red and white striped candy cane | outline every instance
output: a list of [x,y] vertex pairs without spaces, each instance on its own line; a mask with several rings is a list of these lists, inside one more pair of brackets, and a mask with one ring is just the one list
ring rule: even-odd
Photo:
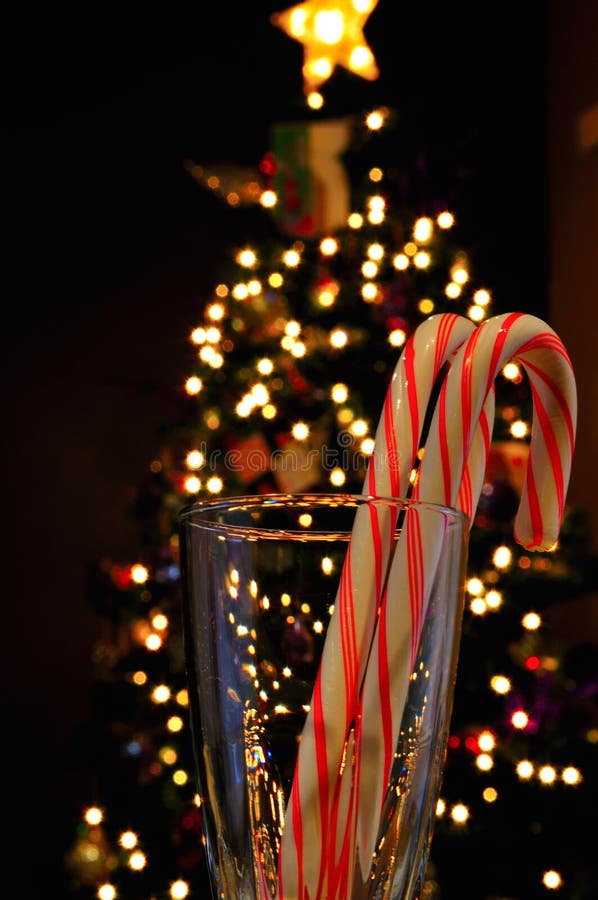
[[529,550],[548,550],[557,539],[561,523],[573,456],[577,411],[576,384],[569,356],[558,335],[543,320],[528,314],[511,313],[491,318],[478,327],[460,349],[440,394],[414,495],[426,500],[454,505],[459,490],[463,467],[484,401],[497,375],[507,361],[515,359],[524,367],[530,382],[533,404],[533,416],[530,452],[522,495],[515,523],[515,539]]
[[[356,843],[362,881],[366,884],[368,871],[381,823],[382,805],[392,763],[398,733],[417,650],[423,621],[424,599],[432,583],[427,574],[436,572],[438,557],[434,551],[430,560],[426,559],[431,549],[424,544],[422,534],[425,522],[434,522],[434,513],[420,511],[417,506],[411,506],[403,522],[401,541],[391,564],[374,635],[370,662],[362,688],[359,713],[360,733],[356,746],[357,772],[357,796],[355,804],[357,823]],[[488,393],[473,435],[455,505],[472,522],[482,489],[494,420],[494,389]],[[441,537],[445,521],[439,511],[434,525]],[[360,765],[363,748],[367,748],[367,766]],[[374,708],[377,712],[375,717],[366,713]],[[436,543],[434,550],[440,551],[441,543]],[[427,450],[428,436],[425,443],[424,460]]]
[[[497,375],[507,360],[516,359],[524,366],[530,381],[534,409],[530,452],[522,496],[515,523],[515,539],[528,549],[549,549],[556,541],[561,523],[572,460],[576,422],[576,386],[570,360],[560,339],[544,321],[530,315],[514,313],[493,317],[478,327],[458,350],[439,393],[413,495],[422,501],[454,506],[463,490],[464,474],[482,418]],[[417,514],[408,516],[393,562],[387,594],[390,600],[382,607],[370,663],[363,683],[361,739],[368,748],[368,779],[362,783],[357,805],[359,850],[364,861],[373,850],[379,825],[376,814],[381,810],[404,707],[407,685],[441,548],[443,529],[421,526]],[[402,606],[391,601],[393,597],[409,596],[412,621],[406,623]],[[470,494],[471,514],[475,512],[481,488],[481,479]],[[381,684],[385,685],[385,696],[381,696]],[[388,642],[383,645],[380,638],[383,634]]]
[[[287,808],[279,864],[279,895],[280,899],[345,897],[352,862],[355,827],[355,797],[351,786],[354,775],[351,754],[347,753],[348,740],[353,746],[352,727],[358,707],[360,685],[364,676],[396,525],[396,510],[381,505],[358,508],[336,598],[335,612],[330,621],[320,667],[299,749],[291,795]],[[375,447],[363,488],[363,495],[398,498],[408,496],[426,412],[438,374],[475,327],[468,319],[452,314],[442,314],[426,319],[410,337],[397,364],[386,396],[376,433]],[[475,465],[474,482],[478,481],[486,463]]]

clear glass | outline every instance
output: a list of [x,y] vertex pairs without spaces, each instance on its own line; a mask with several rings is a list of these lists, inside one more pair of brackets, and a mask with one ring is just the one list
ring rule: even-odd
[[[440,535],[429,596],[415,648],[399,734],[386,787],[370,871],[355,866],[349,889],[334,895],[340,898],[416,898],[423,883],[446,749],[458,655],[466,559],[466,518],[454,509],[418,502],[333,494],[251,496],[195,503],[179,514],[186,651],[193,744],[209,870],[214,898],[257,900],[278,897],[278,857],[299,742],[302,733],[356,515],[375,513],[393,523],[389,537],[394,552],[414,515],[424,534]],[[407,596],[388,596],[393,604],[409,603]],[[309,900],[332,900],[328,891]],[[284,900],[294,900],[285,889]]]

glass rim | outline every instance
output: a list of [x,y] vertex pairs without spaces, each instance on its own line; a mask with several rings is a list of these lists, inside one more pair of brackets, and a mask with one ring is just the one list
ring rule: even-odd
[[[350,505],[355,507],[373,505],[385,508],[402,510],[415,509],[428,510],[453,519],[465,526],[469,519],[462,510],[446,505],[417,499],[392,497],[364,494],[306,491],[304,492],[277,492],[261,494],[238,495],[222,498],[196,500],[182,508],[178,514],[179,525],[190,524],[196,528],[212,533],[236,535],[247,534],[248,526],[210,520],[208,514],[220,510],[224,511],[268,507],[272,509],[304,508],[328,505],[346,506]],[[267,527],[262,528],[258,525],[248,527],[256,535],[266,539],[269,532],[290,537],[297,535],[314,537],[329,534],[328,530],[311,530],[307,532],[303,529],[284,530]],[[352,530],[351,526],[334,532],[349,535]],[[200,521],[189,521],[198,515]],[[201,518],[202,513],[206,513],[206,518]]]

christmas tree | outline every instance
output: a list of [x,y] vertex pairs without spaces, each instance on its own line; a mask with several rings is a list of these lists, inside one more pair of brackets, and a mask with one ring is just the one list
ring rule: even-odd
[[[309,104],[291,121],[274,123],[270,148],[251,168],[186,161],[190,184],[217,193],[236,216],[239,205],[248,212],[247,239],[231,249],[228,262],[190,325],[186,381],[174,389],[172,420],[162,428],[162,453],[150,462],[133,507],[144,549],[140,560],[100,563],[90,571],[90,597],[103,628],[95,653],[94,717],[89,737],[97,767],[97,781],[67,859],[74,895],[99,899],[204,896],[208,891],[201,835],[201,803],[194,782],[181,625],[177,514],[188,502],[206,497],[314,490],[360,493],[384,393],[404,341],[426,316],[448,310],[477,321],[512,308],[484,276],[469,242],[473,229],[460,200],[467,178],[446,152],[420,147],[400,111],[379,105],[332,117],[321,104],[320,82],[306,79]],[[514,543],[512,532],[530,432],[531,400],[524,370],[511,362],[497,382],[497,416],[484,488],[470,538],[467,596],[452,724],[426,888],[428,897],[533,898],[561,888],[570,898],[590,898],[593,887],[589,829],[598,728],[594,648],[579,642],[568,646],[550,626],[555,609],[595,588],[598,578],[583,512],[568,508],[558,545],[549,553],[530,554]],[[302,614],[295,652],[308,651],[315,622]]]

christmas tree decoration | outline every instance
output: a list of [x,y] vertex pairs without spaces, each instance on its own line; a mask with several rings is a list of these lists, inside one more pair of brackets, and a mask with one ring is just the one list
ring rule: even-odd
[[376,80],[379,76],[377,64],[363,33],[365,23],[377,4],[377,0],[308,0],[273,16],[271,21],[304,46],[303,76],[305,93],[309,96],[331,77],[336,66],[340,65],[352,73],[368,80]]
[[69,850],[65,862],[75,885],[82,887],[97,885],[105,875],[116,863],[116,859],[112,856],[104,832],[100,825],[87,827],[81,826],[81,832]]
[[242,166],[231,163],[222,163],[218,165],[202,165],[191,160],[186,160],[183,164],[191,176],[200,184],[216,194],[220,198],[224,200],[232,207],[257,205],[263,196],[262,175],[258,169],[246,166]]
[[350,212],[350,188],[346,170],[341,162],[341,157],[349,142],[352,125],[351,119],[346,119],[309,123],[281,123],[274,126],[272,139],[273,169],[272,187],[277,198],[273,211],[282,231],[290,235],[309,236],[317,233],[325,234],[344,225]]

